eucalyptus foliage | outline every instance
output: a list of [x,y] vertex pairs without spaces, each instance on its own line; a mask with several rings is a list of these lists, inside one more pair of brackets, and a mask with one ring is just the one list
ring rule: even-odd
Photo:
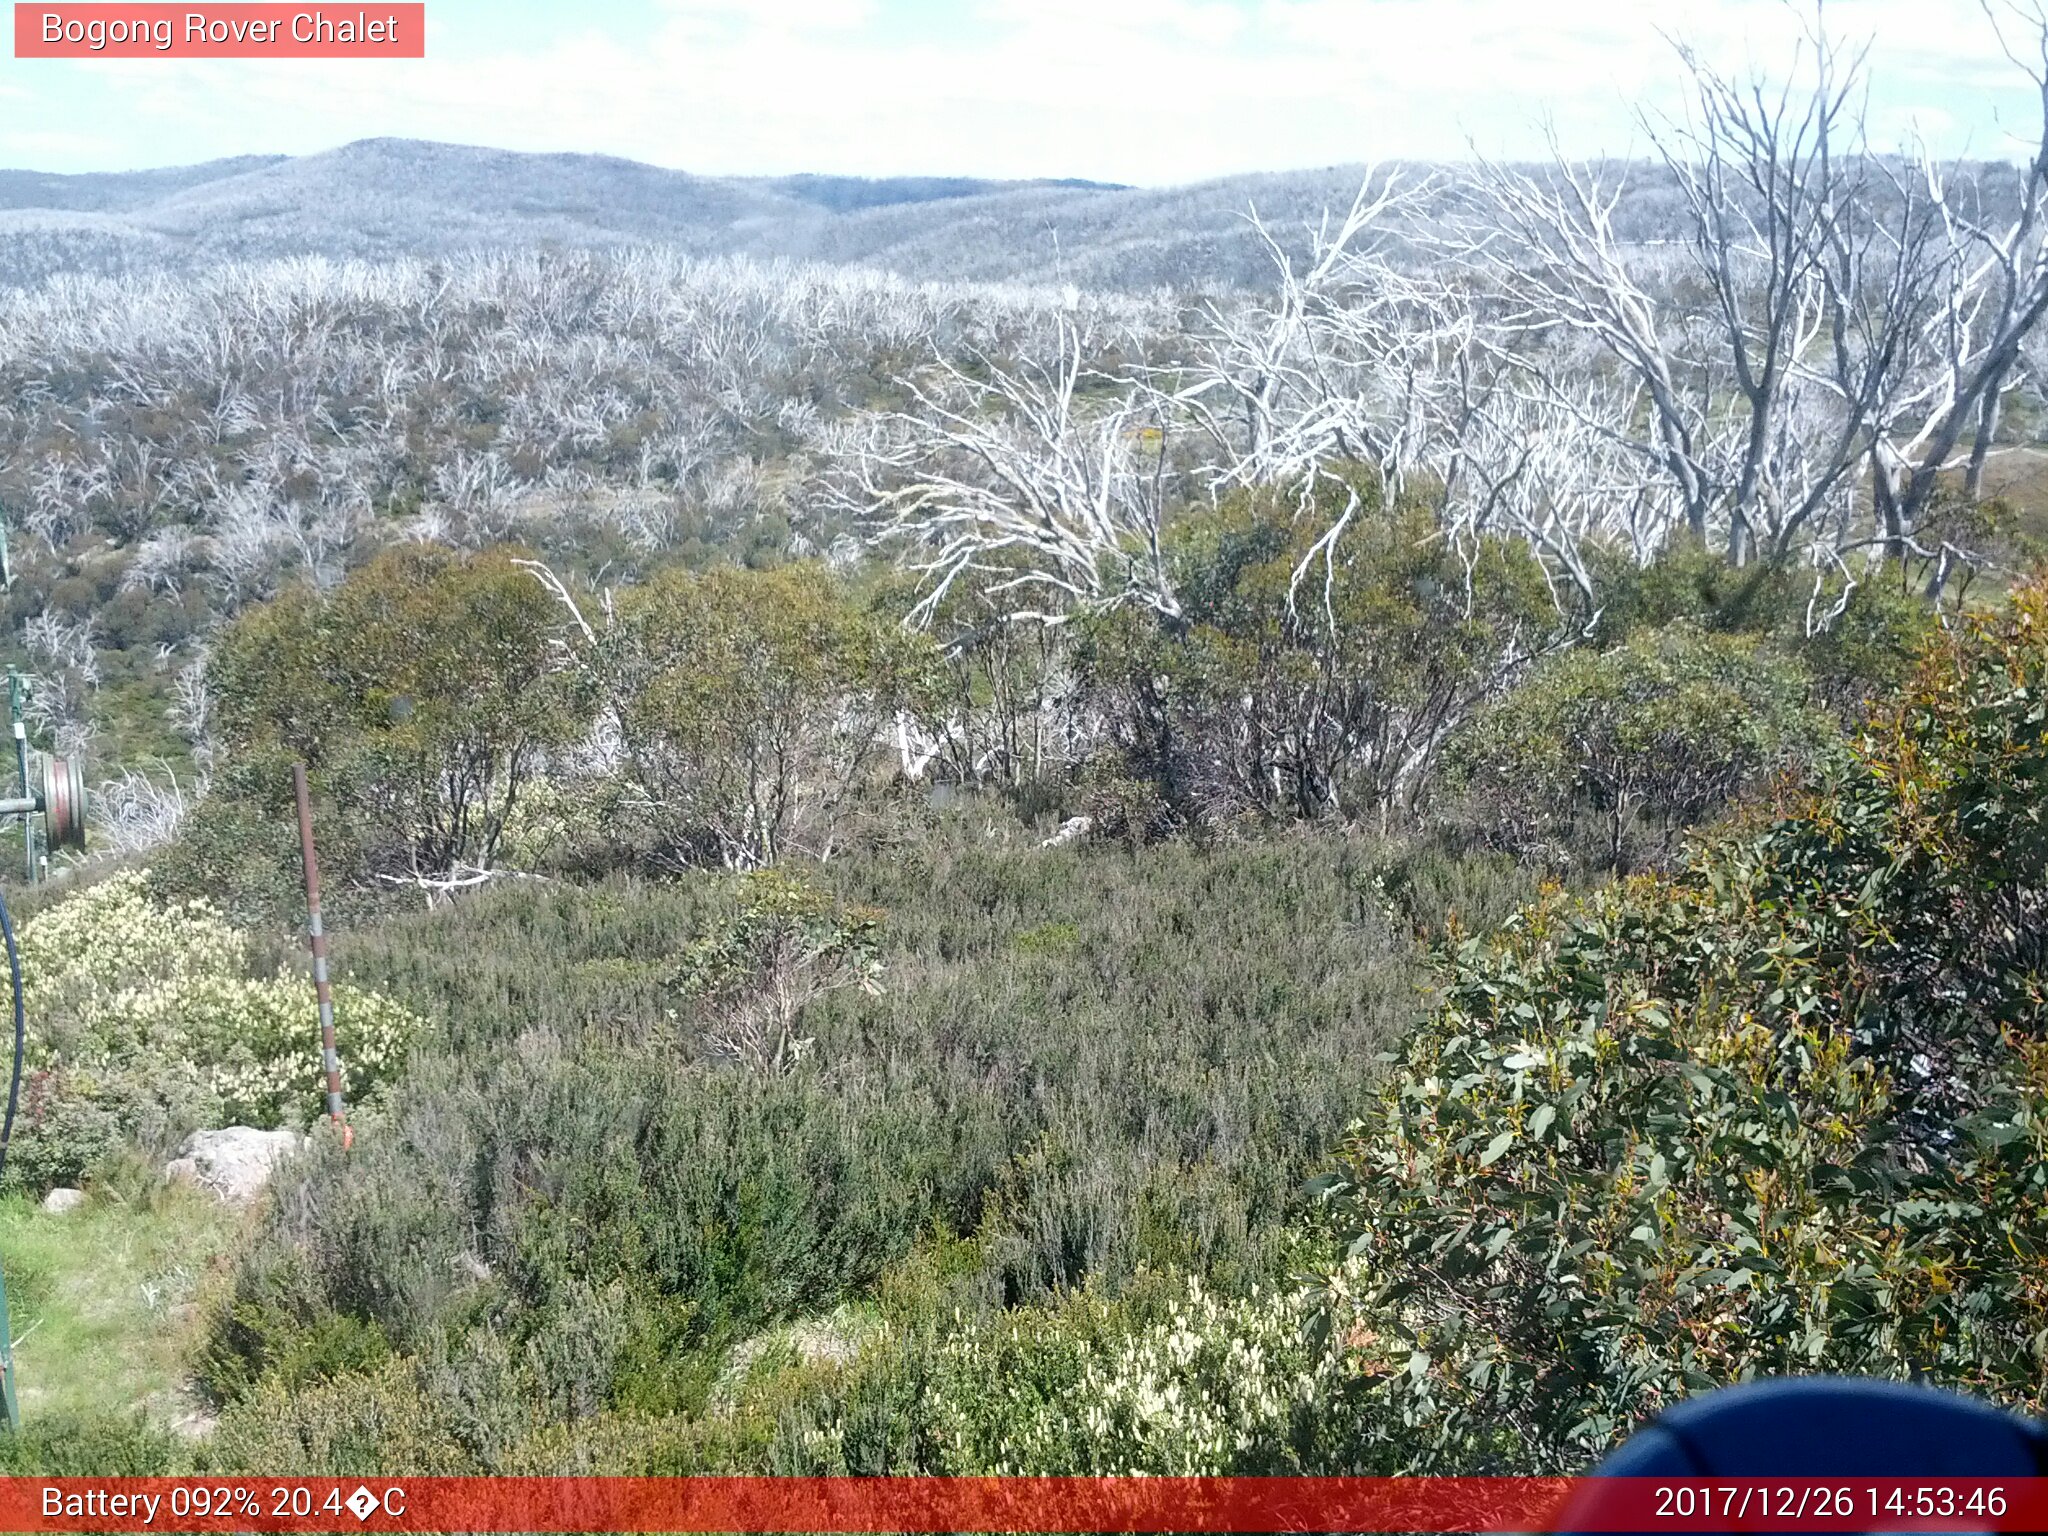
[[1386,1416],[1370,1433],[1389,1465],[1418,1469],[1572,1467],[1679,1397],[1749,1375],[1821,1370],[1930,1378],[2038,1409],[2048,1395],[2048,1054],[2042,1031],[2048,786],[2048,589],[2038,585],[1928,654],[1916,685],[1819,792],[1767,827],[1722,836],[1672,879],[1641,878],[1608,888],[1586,904],[1539,903],[1495,942],[1469,941],[1458,954],[1439,1013],[1408,1042],[1375,1110],[1350,1139],[1330,1196],[1361,1272],[1334,1285],[1332,1312]]

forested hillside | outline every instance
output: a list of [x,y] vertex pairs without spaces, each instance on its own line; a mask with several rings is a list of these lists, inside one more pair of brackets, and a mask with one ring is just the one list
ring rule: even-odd
[[[311,157],[253,156],[153,171],[67,176],[0,170],[0,285],[37,286],[54,277],[198,270],[217,263],[313,256],[378,259],[549,246],[594,249],[655,244],[681,253],[855,262],[919,277],[1069,278],[1140,287],[1227,282],[1257,271],[1258,251],[1241,227],[1247,187],[1223,184],[1158,195],[1084,181],[1003,182],[956,177],[707,177],[604,156],[520,154],[465,146],[387,139],[357,142]],[[1299,178],[1266,178],[1292,211],[1320,205],[1358,175],[1350,170]],[[1060,240],[1073,246],[1074,271],[1055,271]],[[1207,244],[1185,226],[1189,211],[1198,211]],[[1117,210],[1090,211],[1103,198]]]
[[[1352,197],[1368,168],[1355,164],[1236,176],[1184,186],[1136,188],[1070,180],[1007,182],[935,177],[707,177],[604,156],[534,155],[417,141],[370,140],[305,157],[250,157],[144,172],[66,176],[0,170],[0,286],[38,287],[52,278],[202,271],[223,261],[258,262],[314,256],[375,261],[541,248],[602,251],[654,245],[676,253],[855,266],[922,281],[1063,284],[1144,294],[1157,290],[1196,295],[1262,288],[1272,277],[1271,254],[1252,217],[1294,257],[1308,251],[1313,228]],[[1643,161],[1605,171],[1626,181],[1612,218],[1620,239],[1648,246],[1683,237],[1684,191],[1668,167]],[[1443,174],[1429,197],[1396,220],[1411,237],[1461,205],[1460,177]],[[1992,163],[1970,168],[2000,205],[2016,194],[2008,173]],[[1420,166],[1404,171],[1414,181],[1431,174]]]
[[[1675,1399],[1744,1376],[1822,1369],[1939,1381],[2037,1412],[2048,1405],[2048,726],[2040,321],[2048,311],[2048,151],[2023,169],[1900,164],[1861,138],[1853,60],[1820,50],[1792,87],[1803,127],[1694,61],[1699,118],[1632,203],[1610,167],[1478,165],[1293,181],[1235,227],[1258,266],[1201,251],[1213,228],[1165,195],[1091,187],[698,182],[643,168],[373,144],[337,153],[376,191],[317,198],[357,243],[286,257],[308,161],[0,190],[66,210],[61,239],[163,240],[174,254],[0,294],[0,485],[14,573],[5,602],[37,741],[94,765],[93,851],[19,899],[31,1042],[0,1212],[27,1423],[12,1466],[99,1472],[1542,1472],[1579,1469]],[[293,767],[305,768],[326,888],[350,1139],[328,1120],[305,962]],[[304,1131],[252,1203],[226,1212],[173,1171],[195,1131]],[[1042,270],[1016,231],[1051,208],[1088,236]],[[514,242],[488,170],[550,190]],[[807,229],[804,263],[744,254],[778,220]],[[591,174],[616,191],[599,213],[570,206]],[[409,232],[433,205],[446,246]]]

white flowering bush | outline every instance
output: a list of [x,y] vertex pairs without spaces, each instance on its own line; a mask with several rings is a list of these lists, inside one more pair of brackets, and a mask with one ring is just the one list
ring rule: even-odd
[[[1304,1344],[1305,1313],[1293,1297],[1254,1294],[1244,1299],[1218,1298],[1193,1277],[1162,1319],[1127,1336],[1081,1343],[1013,1320],[998,1340],[970,1333],[956,1336],[944,1349],[945,1401],[955,1445],[965,1453],[978,1441],[996,1454],[985,1472],[1020,1475],[1071,1470],[1102,1474],[1208,1475],[1232,1471],[1289,1439],[1294,1414],[1315,1404],[1323,1375]],[[1069,1388],[1048,1394],[1044,1367],[1069,1364],[1078,1365]]]
[[122,995],[154,987],[175,986],[194,978],[243,974],[247,966],[247,941],[205,900],[161,903],[150,895],[145,871],[121,873],[61,901],[23,924],[19,936],[26,1003],[33,1040],[68,1052],[80,1049],[84,1037],[111,1023],[111,1008]]
[[815,1469],[882,1471],[876,1447],[862,1443],[865,1425],[876,1417],[864,1401],[908,1398],[911,1412],[924,1420],[907,1442],[887,1447],[888,1469],[963,1475],[1167,1475],[1278,1474],[1301,1471],[1346,1369],[1339,1354],[1318,1341],[1315,1301],[1307,1294],[1258,1292],[1239,1298],[1220,1297],[1190,1277],[1159,1314],[1136,1324],[1125,1306],[1086,1294],[1006,1313],[997,1322],[955,1325],[922,1359],[910,1348],[849,1385],[811,1430],[805,1456]]
[[[121,995],[116,1001],[116,1027],[155,1051],[198,1066],[226,1121],[263,1127],[303,1121],[322,1107],[326,1084],[311,986],[305,979],[256,979],[211,975]],[[341,1050],[344,1090],[352,1100],[389,1073],[420,1021],[379,994],[339,986],[335,988],[336,1031]]]
[[[122,1141],[164,1142],[202,1124],[247,1124],[265,1128],[304,1123],[321,1109],[325,1086],[313,989],[304,974],[252,977],[248,940],[204,900],[165,903],[151,896],[146,871],[120,874],[61,902],[22,925],[20,942],[29,1030],[28,1069],[16,1147],[20,1178],[32,1184],[74,1179]],[[369,1096],[395,1068],[423,1022],[391,999],[360,989],[336,987],[334,1011],[346,1092],[353,1103]]]

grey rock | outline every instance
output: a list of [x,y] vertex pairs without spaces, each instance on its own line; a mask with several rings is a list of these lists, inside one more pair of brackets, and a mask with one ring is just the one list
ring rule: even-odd
[[62,1187],[49,1190],[41,1203],[42,1211],[51,1214],[66,1214],[80,1208],[86,1203],[87,1197],[83,1191],[75,1188]]
[[166,1179],[193,1184],[228,1204],[246,1204],[255,1199],[268,1182],[277,1164],[303,1146],[305,1138],[289,1130],[263,1130],[242,1126],[196,1132],[183,1143],[180,1157],[165,1165]]

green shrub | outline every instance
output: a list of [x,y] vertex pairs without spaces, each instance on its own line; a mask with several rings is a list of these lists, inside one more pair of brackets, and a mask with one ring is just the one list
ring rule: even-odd
[[460,1475],[480,1469],[451,1431],[446,1414],[425,1391],[417,1364],[392,1360],[374,1370],[314,1383],[279,1381],[269,1383],[224,1412],[204,1451],[209,1467],[224,1471],[259,1471],[267,1475],[396,1476]]
[[626,776],[639,792],[624,804],[623,815],[642,829],[657,861],[669,867],[754,867],[795,851],[827,856],[837,844],[839,813],[876,769],[880,728],[901,713],[921,710],[937,683],[937,650],[889,617],[867,611],[823,568],[799,566],[763,572],[724,568],[701,576],[672,568],[622,595],[617,621],[594,641],[589,661],[622,734]]
[[1312,509],[1289,491],[1240,492],[1174,525],[1169,552],[1185,622],[1170,626],[1122,609],[1084,625],[1076,661],[1125,772],[1151,786],[1182,819],[1224,819],[1253,812],[1291,816],[1390,814],[1408,809],[1430,782],[1443,736],[1526,662],[1555,644],[1568,628],[1526,544],[1489,539],[1461,554],[1441,538],[1435,516],[1415,497],[1388,500],[1375,474],[1361,470],[1317,482]]
[[1456,847],[1450,839],[1427,837],[1391,849],[1387,861],[1370,875],[1371,890],[1393,924],[1434,945],[1493,932],[1539,895],[1544,879],[1542,871],[1504,852]]
[[49,1478],[161,1477],[185,1471],[191,1460],[189,1450],[169,1431],[138,1413],[132,1417],[61,1415],[30,1416],[16,1433],[0,1432],[0,1476]]
[[752,1411],[738,1414],[701,1416],[676,1414],[655,1417],[608,1412],[540,1427],[511,1448],[500,1463],[501,1475],[661,1476],[732,1475],[753,1472],[767,1465],[777,1426],[771,1417]]
[[1097,1473],[1108,1475],[1276,1474],[1295,1470],[1284,1451],[1303,1428],[1296,1418],[1319,1405],[1318,1363],[1306,1336],[1304,1303],[1253,1292],[1240,1299],[1218,1298],[1192,1279],[1159,1316],[1119,1336],[1104,1337],[1061,1316],[1090,1306],[1084,1299],[1070,1303],[1050,1318],[1028,1314],[955,1335],[940,1347],[931,1408],[940,1442],[950,1442],[959,1467],[997,1475]]
[[161,902],[153,899],[145,872],[128,871],[86,888],[44,909],[22,926],[19,939],[27,1010],[38,1022],[40,1034],[60,1050],[74,1050],[90,1038],[107,1012],[131,992],[237,973],[246,961],[246,948],[239,935],[206,902]]
[[1590,554],[1599,604],[1596,638],[1604,646],[1618,643],[1637,633],[1684,623],[1711,632],[1762,635],[1779,631],[1809,589],[1783,561],[1760,560],[1737,568],[1720,551],[1688,538],[1669,542],[1648,565],[1638,565],[1621,549],[1596,549]]
[[815,1041],[796,1032],[801,1010],[828,990],[851,985],[878,992],[880,969],[875,936],[883,914],[871,908],[841,909],[826,892],[782,871],[759,870],[744,878],[737,915],[687,948],[674,974],[678,992],[702,1026],[710,1049],[755,1071],[778,1072],[794,1068]]
[[[890,913],[875,937],[889,985],[825,989],[800,1012],[798,1030],[818,1044],[793,1071],[745,1073],[677,1047],[669,977],[694,944],[722,947],[735,930],[728,877],[507,887],[350,934],[349,977],[450,1021],[439,1049],[414,1055],[403,1092],[364,1122],[346,1159],[321,1148],[295,1168],[212,1320],[207,1380],[237,1401],[272,1377],[348,1369],[323,1318],[347,1313],[433,1374],[493,1337],[536,1371],[549,1424],[575,1412],[653,1421],[709,1412],[736,1340],[875,1292],[896,1318],[998,1308],[1092,1283],[1113,1297],[1148,1269],[1181,1266],[1235,1297],[1291,1262],[1294,1193],[1353,1113],[1420,978],[1411,942],[1392,931],[1369,889],[1383,844],[1323,835],[1215,848],[1040,849],[1021,827],[993,836],[991,802],[976,799],[954,821],[804,871],[803,906],[835,925],[865,906]],[[507,1448],[529,1433],[485,1429],[464,1397],[445,1400],[463,1443]],[[676,1457],[760,1453],[758,1423],[711,1443],[663,1442]]]
[[375,1369],[393,1355],[382,1327],[355,1314],[322,1309],[303,1269],[287,1261],[268,1265],[261,1285],[250,1285],[245,1275],[240,1296],[230,1299],[213,1320],[203,1351],[202,1374],[216,1399],[226,1401],[241,1399],[260,1381],[273,1388],[293,1392],[322,1381]]
[[144,1142],[160,1153],[205,1118],[209,1107],[191,1076],[131,1065],[124,1068],[74,1072],[52,1066],[26,1067],[5,1172],[8,1184],[35,1193],[79,1183],[104,1164],[128,1141]]
[[561,1053],[528,1041],[516,1061],[494,1071],[476,1064],[415,1076],[389,1121],[360,1128],[355,1150],[306,1182],[312,1229],[280,1216],[267,1244],[242,1267],[214,1325],[208,1376],[215,1390],[231,1397],[303,1351],[300,1339],[330,1311],[354,1313],[410,1352],[478,1325],[478,1309],[509,1307],[496,1325],[518,1341],[562,1341],[600,1315],[589,1299],[621,1284],[639,1299],[606,1311],[619,1319],[551,1379],[576,1386],[588,1410],[629,1401],[689,1402],[693,1351],[770,1321],[829,1304],[908,1250],[934,1208],[968,1201],[932,1106],[832,1091],[804,1072],[767,1077],[693,1067],[670,1051]]
[[[207,793],[185,814],[172,841],[151,853],[152,885],[165,904],[202,898],[226,919],[243,928],[277,928],[304,921],[305,903],[300,845],[291,796],[290,764],[272,752],[235,754],[217,767]],[[352,875],[363,868],[363,852],[352,831],[316,806],[316,841],[324,875],[323,908],[326,920],[347,922],[362,915],[367,893],[351,884]]]
[[1638,635],[1610,651],[1576,650],[1549,660],[1457,736],[1448,751],[1454,819],[1526,858],[1624,869],[1668,860],[1680,835],[1816,756],[1831,734],[1824,718],[1808,704],[1809,681],[1797,663],[1764,651],[1747,637],[1710,634],[1679,625]]
[[[955,574],[920,626],[938,645],[923,699],[938,755],[928,771],[939,781],[954,784],[996,784],[1028,791],[1057,785],[1064,777],[1066,744],[1057,725],[1074,681],[1071,637],[1065,626],[1008,620],[1008,582],[1029,568],[1022,559],[1005,564],[999,557],[986,567]],[[908,613],[919,606],[921,577],[901,572],[882,579],[878,605],[883,611]]]
[[905,1334],[872,1350],[845,1377],[829,1382],[785,1421],[778,1469],[846,1475],[1282,1475],[1300,1471],[1318,1436],[1315,1416],[1329,1409],[1335,1356],[1311,1340],[1314,1298],[1306,1292],[1219,1297],[1189,1278],[1144,1303],[1114,1302],[1085,1291],[995,1317],[956,1321],[952,1330]]
[[1184,830],[1189,823],[1185,803],[1177,807],[1155,779],[1133,776],[1122,771],[1123,763],[1114,756],[1087,766],[1082,775],[1082,809],[1089,822],[1089,836],[1099,841],[1117,842],[1135,850],[1146,847]]
[[292,816],[291,761],[305,762],[320,802],[320,843],[335,885],[349,879],[406,882],[496,866],[523,794],[548,752],[577,738],[587,727],[587,713],[557,663],[554,636],[563,616],[511,546],[466,556],[415,542],[387,550],[324,597],[300,588],[245,613],[222,635],[207,665],[226,765],[209,798],[231,801],[210,813],[290,827]]
[[1903,592],[1888,580],[1870,580],[1857,585],[1825,628],[1808,637],[1802,627],[1790,648],[1807,665],[1825,698],[1846,718],[1854,722],[1873,705],[1898,693],[1911,681],[1919,659],[1939,635],[1939,615],[1918,593]]
[[1025,930],[1017,935],[1015,943],[1019,951],[1029,955],[1058,957],[1072,954],[1081,948],[1082,936],[1077,925],[1071,922],[1051,922]]
[[1687,540],[1670,546],[1645,568],[1608,556],[1595,581],[1601,607],[1593,638],[1602,649],[1679,625],[1713,634],[1746,636],[1804,665],[1822,699],[1853,724],[1871,704],[1897,691],[1909,680],[1917,659],[1939,629],[1939,615],[1903,567],[1889,564],[1847,588],[1841,575],[1822,575],[1783,560],[1762,560],[1743,567],[1733,566],[1719,553]]

